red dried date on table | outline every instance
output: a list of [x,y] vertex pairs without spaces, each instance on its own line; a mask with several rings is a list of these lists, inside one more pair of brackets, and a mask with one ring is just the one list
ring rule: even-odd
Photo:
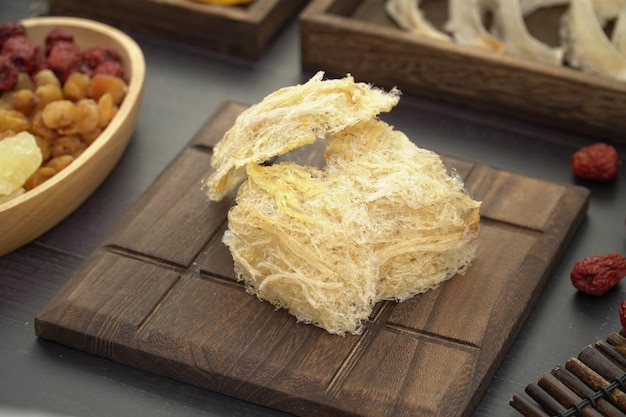
[[580,149],[571,156],[571,168],[573,173],[579,178],[589,180],[606,182],[616,180],[619,170],[619,161],[617,152],[614,147],[603,143],[597,143],[592,145],[584,147]]
[[579,291],[593,295],[602,295],[611,288],[618,284],[621,279],[626,275],[626,258],[615,252],[606,254],[596,255],[578,260],[572,270],[570,276],[573,284]]

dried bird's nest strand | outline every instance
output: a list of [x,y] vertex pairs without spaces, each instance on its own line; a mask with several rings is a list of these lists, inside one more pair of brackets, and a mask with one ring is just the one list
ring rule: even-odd
[[[405,30],[435,39],[453,41],[552,65],[566,65],[587,72],[608,77],[622,81],[626,80],[626,20],[626,0],[448,0],[448,19],[442,30],[435,28],[420,9],[420,0],[386,0],[385,9],[390,18]],[[524,18],[539,9],[554,6],[566,6],[567,10],[562,16],[559,28],[560,36],[560,44],[556,46],[547,45],[529,33]],[[616,21],[610,39],[604,28],[610,21]],[[486,13],[491,15],[492,24],[488,29],[484,22]]]
[[228,192],[236,188],[245,177],[245,166],[250,163],[262,163],[292,150],[314,142],[318,139],[324,139],[360,121],[372,118],[381,112],[387,112],[398,103],[400,94],[396,89],[388,93],[363,83],[355,83],[351,75],[341,80],[322,80],[323,73],[319,72],[305,84],[282,88],[265,97],[263,102],[249,108],[240,115],[237,121],[215,148],[211,163],[215,171],[203,184],[210,198],[216,200],[223,198]]
[[[242,113],[215,149],[212,161],[215,172],[205,181],[208,197],[218,201],[239,176],[238,169],[243,168],[245,182],[238,188],[236,202],[228,213],[228,229],[223,238],[233,257],[237,278],[244,281],[247,291],[286,310],[302,322],[315,324],[333,334],[360,333],[375,303],[381,300],[403,300],[433,288],[455,275],[464,273],[474,259],[479,231],[479,204],[465,193],[462,181],[456,174],[448,172],[437,154],[417,147],[402,133],[376,118],[378,113],[392,108],[399,99],[399,91],[386,92],[355,81],[350,76],[336,80],[324,80],[319,72],[308,83],[279,90]],[[301,165],[291,161],[266,165],[265,160],[316,140],[327,140],[324,151],[325,165],[321,167]]]

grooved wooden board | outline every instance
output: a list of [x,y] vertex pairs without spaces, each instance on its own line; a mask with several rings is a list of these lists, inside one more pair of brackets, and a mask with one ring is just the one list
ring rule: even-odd
[[78,16],[108,23],[117,27],[142,33],[246,59],[256,59],[262,56],[269,47],[273,39],[287,22],[298,14],[308,0],[255,0],[250,6],[229,6],[204,3],[194,0],[50,0],[50,14],[65,16]]
[[447,164],[459,170],[472,197],[483,201],[478,257],[465,276],[452,278],[437,289],[402,303],[384,302],[377,305],[362,335],[341,337],[328,334],[317,327],[296,323],[293,317],[244,292],[243,286],[234,280],[232,257],[220,240],[226,226],[225,217],[233,199],[211,204],[200,190],[200,180],[208,175],[211,149],[245,106],[227,102],[145,193],[101,246],[94,251],[36,318],[36,335],[135,367],[300,416],[469,416],[537,299],[556,262],[586,213],[589,192],[581,187],[551,183],[467,161],[445,158]]

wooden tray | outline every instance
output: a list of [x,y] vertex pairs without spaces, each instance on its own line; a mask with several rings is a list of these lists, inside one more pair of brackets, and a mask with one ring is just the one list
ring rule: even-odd
[[225,227],[225,216],[234,201],[209,202],[200,189],[200,180],[208,175],[211,149],[245,106],[227,102],[144,194],[106,240],[87,259],[36,318],[36,332],[38,336],[158,374],[300,416],[467,416],[476,404],[535,303],[552,270],[586,213],[589,195],[587,188],[552,183],[449,157],[445,162],[459,171],[472,197],[483,201],[478,257],[466,275],[451,279],[435,290],[401,303],[380,302],[361,336],[335,336],[311,325],[297,324],[292,316],[246,293],[242,285],[234,280],[232,257],[220,240]]
[[[406,93],[463,105],[606,140],[626,142],[626,83],[585,73],[571,68],[551,66],[458,44],[434,41],[402,31],[386,15],[383,8],[384,0],[313,0],[300,16],[302,66],[313,71],[324,70],[331,74],[342,76],[350,72],[355,78],[388,88],[396,86]],[[542,13],[538,12],[527,23],[531,33],[547,43],[556,44],[559,14],[553,8]],[[422,0],[421,5],[433,23],[441,27],[447,15],[447,0]]]
[[105,22],[123,29],[127,29],[226,54],[248,59],[255,59],[261,57],[282,27],[302,9],[308,0],[256,0],[249,6],[228,6],[198,3],[191,0],[62,0],[50,0],[50,14],[84,17]]

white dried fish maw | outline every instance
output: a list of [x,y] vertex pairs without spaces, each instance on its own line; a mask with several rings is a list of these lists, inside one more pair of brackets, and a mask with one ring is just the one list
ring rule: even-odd
[[566,49],[566,60],[571,66],[587,72],[602,75],[626,82],[626,59],[617,49],[606,35],[601,25],[595,16],[591,0],[573,0],[563,18],[561,29],[562,42]]
[[571,0],[519,0],[521,10],[523,16],[527,16],[542,8],[547,8],[551,7],[568,5]]
[[471,45],[497,51],[503,51],[507,48],[504,44],[495,38],[488,32],[483,23],[483,15],[480,0],[449,0],[448,8],[449,12],[448,20],[445,25],[445,29],[452,34],[455,41],[461,44]]
[[493,0],[493,5],[491,9],[493,20],[492,33],[507,46],[506,52],[511,55],[553,65],[562,65],[564,52],[562,47],[552,47],[540,41],[531,35],[528,31],[520,7],[519,0]]
[[396,89],[386,92],[364,83],[356,83],[350,74],[342,79],[323,80],[323,72],[319,72],[306,83],[299,85],[282,88],[270,94],[259,103],[252,106],[240,114],[234,125],[215,146],[211,162],[214,171],[203,183],[203,187],[211,200],[219,201],[245,179],[245,166],[249,163],[262,163],[296,148],[327,137],[362,120],[370,119],[382,112],[388,111],[398,103],[400,93]]
[[[592,0],[594,11],[601,25],[605,25],[608,21],[617,17],[620,12],[626,5],[626,0]],[[523,16],[527,16],[539,9],[557,6],[565,6],[569,5],[571,0],[519,0]]]
[[608,23],[609,20],[615,19],[626,6],[626,0],[592,0],[593,6],[594,11],[601,25],[603,26]]
[[626,56],[626,6],[620,13],[616,19],[616,20],[611,37],[611,41],[618,51],[622,56]]
[[427,20],[419,7],[419,0],[387,0],[384,6],[387,15],[403,30],[423,35],[433,39],[451,41],[451,38],[443,32],[437,29]]

